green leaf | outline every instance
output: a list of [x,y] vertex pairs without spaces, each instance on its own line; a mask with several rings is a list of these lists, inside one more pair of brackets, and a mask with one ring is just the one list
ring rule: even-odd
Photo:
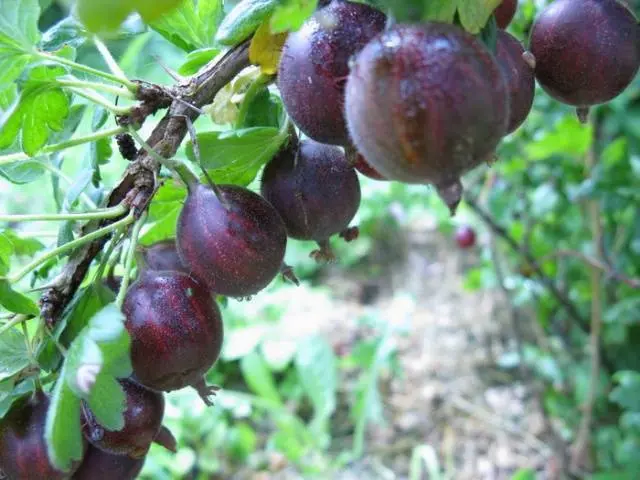
[[[30,257],[39,251],[45,248],[44,244],[35,238],[24,238],[17,235],[14,231],[8,229],[1,232],[0,233],[0,246],[4,241],[10,243],[12,252],[13,255],[20,256],[26,256]],[[2,249],[1,245],[0,250]]]
[[38,21],[40,14],[40,8],[37,0],[0,0],[0,85],[14,81],[22,72],[26,66],[32,59],[31,52],[39,40]]
[[0,166],[0,175],[13,184],[20,185],[30,183],[38,179],[44,174],[46,170],[39,161],[25,160],[27,161],[19,161]]
[[510,480],[536,480],[536,474],[534,470],[527,468],[523,468],[514,473]]
[[219,27],[215,38],[218,43],[228,46],[235,46],[250,37],[257,29],[274,11],[277,5],[277,0],[241,0],[227,15],[222,22]]
[[45,431],[45,435],[49,456],[55,466],[61,470],[66,471],[70,469],[72,462],[81,460],[83,453],[83,440],[80,419],[80,401],[66,383],[67,371],[66,363],[60,372],[60,376],[52,393],[51,402],[47,416]]
[[69,98],[61,88],[57,87],[54,81],[57,77],[67,73],[63,68],[57,67],[40,66],[32,69],[18,103],[5,123],[0,129],[0,149],[6,148],[12,145],[19,132],[22,149],[30,156],[34,156],[46,143],[49,138],[51,130],[59,132],[63,130],[65,121],[70,112]]
[[313,14],[317,7],[318,0],[281,0],[270,20],[270,26],[273,33],[279,33],[289,31],[294,31],[300,28],[305,21]]
[[592,133],[592,127],[588,125],[582,125],[575,116],[576,115],[572,114],[566,116],[551,129],[547,130],[539,139],[527,143],[524,149],[531,160],[541,160],[546,159],[554,155],[566,155],[572,158],[583,156],[590,148],[593,136]]
[[[413,2],[415,5],[411,9],[418,9],[417,3],[423,3],[423,11],[420,17],[426,20],[448,23],[453,23],[457,7],[457,0],[452,0],[448,1]],[[410,10],[403,12],[403,16],[410,16],[415,15],[415,10]],[[408,2],[397,2],[404,4]],[[401,8],[399,5],[397,8]]]
[[101,283],[92,283],[75,295],[73,300],[65,312],[59,328],[61,332],[60,339],[61,343],[65,346],[69,346],[73,340],[89,323],[92,318],[107,305],[115,300],[115,294],[107,287]]
[[[262,166],[270,160],[277,152],[287,136],[280,133],[278,129],[270,127],[255,127],[240,130],[220,132],[204,132],[198,136],[202,165],[215,182],[223,184],[236,184],[246,186],[253,180]],[[186,148],[187,156],[195,162],[193,146],[190,141]]]
[[220,51],[218,48],[205,48],[191,51],[187,56],[184,63],[178,68],[178,73],[182,75],[187,76],[195,74],[198,70],[216,57]]
[[223,14],[223,0],[200,0],[196,2],[188,0],[183,2],[170,13],[151,23],[151,27],[172,43],[185,51],[189,52],[199,49],[213,46],[213,41],[216,30]]
[[108,430],[114,431],[123,430],[125,423],[124,416],[122,413],[126,408],[126,396],[120,384],[113,376],[100,372],[92,389],[87,402],[98,423]]
[[181,210],[187,194],[186,188],[172,181],[164,184],[155,195],[149,210],[149,221],[150,225],[140,238],[140,243],[144,245],[149,245],[158,241],[164,240],[175,236],[176,226],[177,220]]
[[245,128],[256,127],[270,127],[279,128],[284,112],[284,108],[280,97],[270,92],[265,88],[253,98],[248,108],[246,117],[241,127]]
[[14,402],[18,400],[27,394],[29,394],[35,391],[35,382],[33,378],[29,378],[14,386],[14,382],[13,379],[8,379],[0,383],[0,419],[3,418],[10,409]]
[[611,401],[617,403],[626,409],[631,411],[640,412],[640,373],[633,371],[621,371],[614,374],[614,379],[618,384],[618,386],[612,390],[609,397]]
[[0,87],[0,116],[7,110],[9,109],[17,97],[17,86],[15,83],[11,83],[4,86]]
[[479,33],[487,23],[496,7],[500,4],[502,0],[476,0],[472,1],[464,0],[458,0],[457,5],[459,18],[463,28],[471,33],[475,34]]
[[0,336],[0,382],[18,373],[29,365],[29,357],[26,346],[24,335],[14,329],[9,329]]
[[316,336],[307,338],[300,343],[295,359],[296,369],[305,393],[313,404],[315,416],[314,424],[321,426],[330,418],[334,411],[336,406],[337,378],[337,369],[335,356],[332,348],[323,337]]
[[72,16],[68,16],[57,23],[43,33],[40,43],[40,49],[51,52],[59,50],[66,46],[70,46],[74,48],[78,48],[84,44],[88,38],[84,31],[84,26]]
[[241,359],[241,370],[246,383],[251,390],[261,397],[282,406],[282,400],[276,386],[275,381],[271,372],[268,368],[260,355],[254,351]]
[[0,304],[9,311],[15,313],[29,315],[39,315],[39,310],[35,302],[31,299],[12,289],[7,280],[0,280]]

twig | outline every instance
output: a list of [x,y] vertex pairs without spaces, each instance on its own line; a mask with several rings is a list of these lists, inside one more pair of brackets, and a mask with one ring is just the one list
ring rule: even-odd
[[[198,112],[186,106],[185,102],[198,107],[211,103],[217,92],[228,83],[242,70],[249,65],[248,52],[248,41],[231,50],[216,62],[210,64],[199,73],[187,84],[174,87],[171,94],[182,98],[182,101],[172,101],[167,113],[154,129],[147,141],[155,151],[167,159],[174,156],[187,132],[186,122],[181,117],[188,116],[193,120],[198,117]],[[42,296],[40,301],[42,317],[51,325],[55,324],[61,313],[71,300],[86,275],[93,260],[111,236],[105,236],[74,251],[59,276],[52,282],[51,286]],[[122,203],[133,208],[137,219],[144,212],[156,190],[156,179],[160,166],[156,159],[145,151],[141,151],[136,160],[129,165],[121,181],[110,193],[106,203],[106,207],[113,207]],[[165,89],[156,86],[144,87],[139,82],[140,87],[138,97],[144,96],[150,106],[164,105],[164,99],[170,96]],[[89,222],[82,229],[83,235],[112,223],[113,219]],[[154,104],[154,94],[162,101]]]
[[[582,316],[575,305],[554,283],[543,271],[535,257],[527,250],[522,248],[514,238],[508,233],[506,229],[497,223],[488,212],[487,212],[479,205],[474,197],[466,191],[465,199],[469,207],[499,236],[517,253],[521,254],[543,285],[558,302],[572,319],[576,322],[577,326],[586,333],[590,333],[589,321]],[[601,352],[603,365],[612,373],[614,369],[612,362],[607,357],[605,352]]]
[[636,278],[628,277],[615,269],[614,267],[600,261],[581,252],[570,250],[559,250],[541,258],[540,261],[543,261],[549,258],[564,256],[576,257],[593,268],[600,270],[605,273],[607,277],[612,278],[620,282],[625,284],[634,289],[640,289],[640,279]]
[[[583,407],[583,414],[575,441],[572,446],[572,452],[570,466],[572,473],[580,475],[591,468],[591,459],[590,450],[594,408],[597,398],[600,379],[600,340],[602,325],[602,290],[601,283],[602,269],[599,260],[595,259],[599,265],[592,265],[591,272],[591,333],[590,338],[591,360],[591,369],[589,393],[586,403]],[[597,200],[588,200],[588,207],[594,251],[600,253],[603,240],[603,230],[600,218],[600,207]],[[594,144],[585,155],[585,167],[587,176],[590,176],[597,163]]]

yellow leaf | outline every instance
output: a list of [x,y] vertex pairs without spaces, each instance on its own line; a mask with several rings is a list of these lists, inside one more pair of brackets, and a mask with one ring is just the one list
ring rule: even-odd
[[270,28],[270,18],[267,18],[260,26],[255,33],[250,46],[249,54],[250,60],[252,64],[260,66],[261,72],[267,75],[271,75],[276,74],[281,54],[282,48],[287,37],[287,33],[272,34]]

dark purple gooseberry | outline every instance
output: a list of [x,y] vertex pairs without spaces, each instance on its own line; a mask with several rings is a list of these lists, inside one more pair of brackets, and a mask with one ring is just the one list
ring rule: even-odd
[[496,58],[504,74],[509,94],[509,121],[507,133],[512,133],[525,121],[532,107],[535,93],[535,82],[534,73],[535,61],[530,53],[525,51],[521,43],[515,37],[500,29],[497,35]]
[[471,227],[467,225],[461,225],[457,230],[455,234],[455,238],[456,242],[461,249],[468,249],[473,247],[476,243],[476,234],[475,230]]
[[233,185],[219,185],[215,194],[211,187],[198,184],[191,187],[178,221],[177,245],[179,254],[184,264],[215,293],[232,297],[246,297],[261,291],[279,272],[283,262],[287,237],[285,227],[277,211],[259,195],[245,188]]
[[83,404],[83,430],[86,438],[92,445],[112,454],[121,455],[127,455],[133,458],[140,458],[146,455],[152,443],[160,431],[165,405],[163,393],[152,391],[130,380],[119,380],[124,391],[126,399],[126,408],[124,412],[124,428],[118,431],[108,431],[100,424],[86,403]]
[[335,146],[319,143],[312,140],[298,142],[294,141],[271,160],[263,172],[261,187],[261,193],[275,208],[282,217],[289,236],[301,240],[312,240],[318,242],[321,249],[311,254],[318,259],[330,260],[332,255],[328,241],[332,235],[344,232],[344,236],[351,240],[352,231],[347,228],[359,208],[361,196],[359,181],[355,170],[348,162],[342,149]]
[[633,80],[640,65],[640,29],[636,19],[629,9],[616,0],[557,0],[543,10],[532,27],[530,39],[530,49],[536,60],[535,74],[539,83],[548,94],[561,102],[578,107],[578,114],[584,121],[589,106],[607,102],[619,95]]
[[145,457],[135,459],[124,455],[118,455],[110,454],[94,447],[90,446],[79,468],[72,478],[74,480],[135,480],[145,464]]
[[510,24],[514,17],[516,12],[518,2],[515,0],[503,0],[500,5],[496,8],[494,12],[496,21],[498,28],[504,29]]
[[499,66],[491,53],[477,38],[452,24],[428,23],[423,25],[396,25],[371,41],[358,55],[347,82],[345,107],[349,130],[356,147],[376,170],[388,179],[412,183],[430,183],[435,185],[440,195],[454,213],[462,194],[461,175],[491,157],[500,140],[506,132],[508,117],[508,98],[506,84]]
[[48,397],[42,392],[38,391],[31,396],[23,398],[14,404],[11,409],[0,422],[0,478],[7,478],[13,480],[46,480],[68,479],[79,466],[81,462],[75,462],[69,472],[63,472],[54,467],[50,461],[44,436],[46,417],[50,402]]
[[369,42],[376,35],[384,29],[386,22],[386,16],[378,10],[365,4],[342,1],[334,1],[320,9],[297,31],[290,34],[284,46],[278,72],[278,86],[287,111],[296,125],[308,136],[320,142],[332,144],[346,145],[350,142],[343,111],[344,105],[344,86],[349,70],[349,59]]
[[143,270],[141,276],[128,290],[122,307],[126,318],[126,327],[131,337],[131,356],[134,376],[143,386],[160,391],[173,391],[188,386],[194,387],[207,404],[211,404],[210,397],[217,388],[205,386],[204,376],[218,358],[223,340],[223,326],[219,309],[210,292],[204,284],[181,272],[171,271],[156,272]]
[[140,262],[142,267],[150,270],[161,271],[165,270],[178,271],[188,274],[191,272],[185,267],[180,258],[177,251],[176,243],[174,239],[169,239],[163,241],[157,242],[151,245],[138,247]]

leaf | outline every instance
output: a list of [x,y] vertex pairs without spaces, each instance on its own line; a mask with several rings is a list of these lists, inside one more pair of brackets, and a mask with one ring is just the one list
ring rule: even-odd
[[332,348],[323,337],[316,336],[307,338],[301,342],[297,350],[295,361],[296,370],[305,393],[313,404],[315,416],[314,423],[322,426],[332,415],[336,406],[337,382],[337,369],[335,356]]
[[63,130],[65,121],[70,112],[69,99],[62,89],[57,86],[53,80],[67,72],[61,67],[38,66],[32,69],[18,103],[5,123],[0,129],[0,149],[11,146],[19,132],[22,149],[30,156],[34,156],[46,143],[49,138],[51,130],[59,132]]
[[296,30],[300,28],[306,19],[310,17],[317,8],[318,0],[282,0],[276,9],[271,19],[270,24],[272,32],[277,33]]
[[510,480],[536,480],[536,474],[534,470],[527,468],[523,468],[514,473]]
[[158,241],[164,240],[175,236],[176,226],[177,220],[187,195],[186,188],[174,182],[166,182],[158,191],[154,197],[149,210],[149,220],[151,223],[140,238],[140,243],[144,245],[149,245]]
[[46,170],[39,161],[25,160],[27,161],[19,161],[0,166],[0,175],[13,184],[20,185],[30,183],[38,179],[44,174]]
[[70,46],[74,48],[78,48],[84,44],[87,40],[84,29],[81,23],[76,20],[73,16],[68,16],[52,26],[43,34],[39,45],[42,50],[51,52],[59,50],[66,46]]
[[614,376],[614,380],[618,383],[617,387],[613,389],[609,396],[611,401],[619,404],[625,409],[637,412],[640,412],[640,373],[633,371],[619,371]]
[[576,115],[572,114],[566,116],[551,129],[547,130],[539,139],[526,143],[525,150],[530,160],[542,160],[554,155],[566,155],[572,158],[584,156],[590,147],[593,138],[591,125],[582,125],[575,116]]
[[280,128],[282,120],[284,116],[284,107],[279,96],[270,92],[266,87],[251,100],[251,104],[247,108],[247,113],[243,124],[238,126],[242,128],[257,127],[269,127]]
[[11,83],[4,86],[0,87],[0,118],[4,112],[10,108],[17,97],[17,86],[15,83]]
[[0,280],[0,304],[9,311],[14,313],[37,316],[39,314],[39,310],[35,302],[31,299],[12,289],[7,280]]
[[502,0],[476,0],[472,1],[464,0],[458,0],[457,3],[459,19],[464,29],[471,33],[476,34],[480,32],[487,23],[493,12]]
[[218,43],[228,46],[234,46],[239,44],[251,36],[258,28],[274,11],[277,4],[277,0],[241,0],[226,16],[219,27],[215,38]]
[[188,52],[212,46],[215,33],[223,14],[223,0],[200,0],[196,3],[192,0],[186,0],[170,13],[151,23],[151,27],[176,46]]
[[254,35],[251,42],[249,52],[249,56],[251,63],[260,67],[262,73],[269,75],[274,75],[277,71],[283,46],[287,37],[287,33],[272,34],[268,20],[265,20],[257,30]]
[[89,168],[85,168],[77,174],[75,179],[67,191],[63,202],[62,209],[64,211],[70,211],[73,205],[89,184],[93,175],[93,170]]
[[52,394],[46,421],[45,434],[49,457],[57,468],[64,471],[69,470],[72,462],[81,460],[83,453],[83,440],[80,419],[80,401],[66,383],[67,370],[66,362],[62,369],[58,380]]
[[258,395],[263,398],[282,406],[282,400],[279,394],[272,374],[259,354],[254,351],[242,358],[240,365],[243,376],[249,388]]
[[[260,168],[274,156],[287,137],[281,134],[278,129],[269,127],[256,127],[239,130],[222,132],[205,132],[198,135],[198,139],[203,167],[207,170],[215,182],[223,184],[236,184],[246,186],[254,179]],[[189,159],[195,162],[192,143],[188,142],[186,152]]]
[[14,329],[9,329],[0,336],[0,382],[20,372],[30,364],[29,355],[26,347],[25,338],[21,333]]
[[113,431],[123,430],[125,424],[125,420],[122,413],[126,408],[126,397],[121,385],[113,376],[101,372],[98,376],[95,384],[90,394],[87,402],[98,423],[106,429]]
[[205,65],[214,59],[221,51],[217,48],[204,48],[190,52],[187,56],[184,63],[178,68],[178,73],[185,76],[192,75]]
[[35,238],[24,238],[19,236],[13,231],[8,229],[0,232],[0,245],[4,241],[11,243],[12,254],[18,256],[26,256],[30,257],[39,251],[45,248],[44,244]]
[[3,382],[0,382],[0,419],[3,418],[10,409],[14,402],[18,400],[27,394],[29,394],[35,391],[35,383],[32,377],[21,382],[15,386],[14,385],[13,379],[8,379]]
[[11,83],[20,75],[26,66],[32,59],[31,51],[41,37],[38,30],[38,21],[40,14],[40,8],[37,0],[0,0],[0,85]]

